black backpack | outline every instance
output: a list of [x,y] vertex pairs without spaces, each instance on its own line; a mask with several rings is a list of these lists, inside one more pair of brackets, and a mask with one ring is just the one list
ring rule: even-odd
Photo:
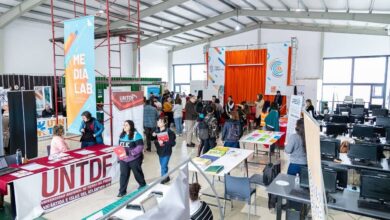
[[[277,163],[275,164],[270,163],[266,165],[263,171],[263,182],[265,186],[268,186],[276,177],[280,172],[281,171],[281,167],[280,163]],[[269,209],[274,208],[276,207],[277,197],[277,196],[269,194],[268,195],[268,205]]]
[[209,139],[210,135],[209,137],[209,128],[208,123],[204,120],[203,120],[199,122],[198,127],[198,135],[201,140],[205,140]]

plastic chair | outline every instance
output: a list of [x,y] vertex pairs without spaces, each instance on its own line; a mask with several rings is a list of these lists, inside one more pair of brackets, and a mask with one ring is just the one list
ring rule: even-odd
[[345,96],[344,101],[342,102],[347,103],[351,103],[352,105],[353,101],[353,96]]
[[259,174],[253,174],[249,179],[250,183],[253,184],[262,186],[266,186],[265,185],[263,181],[263,175]]
[[16,162],[16,154],[12,154],[14,155],[6,155],[5,157],[6,163],[7,161],[8,166],[15,164],[16,164],[17,160]]
[[225,201],[224,210],[224,214],[225,216],[226,204],[226,200],[229,199],[231,203],[231,208],[233,208],[233,204],[232,200],[243,201],[247,202],[249,206],[248,215],[248,219],[250,219],[250,213],[252,204],[251,202],[251,198],[254,193],[255,197],[254,201],[255,209],[255,214],[256,212],[256,188],[252,188],[250,182],[249,178],[245,177],[236,177],[228,175],[225,174],[224,180],[225,186],[225,190],[224,197]]
[[360,105],[364,105],[365,103],[364,104],[364,99],[360,98],[356,98],[355,100],[355,104]]

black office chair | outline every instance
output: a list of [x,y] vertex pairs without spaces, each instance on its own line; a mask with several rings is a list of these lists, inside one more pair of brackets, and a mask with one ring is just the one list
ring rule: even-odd
[[9,155],[5,156],[5,159],[8,165],[9,166],[17,163],[16,158],[16,154],[12,154],[14,155]]

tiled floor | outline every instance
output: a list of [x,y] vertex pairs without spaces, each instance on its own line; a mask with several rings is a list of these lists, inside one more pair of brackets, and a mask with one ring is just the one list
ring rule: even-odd
[[[64,207],[43,215],[42,218],[55,220],[64,219],[79,219],[117,200],[116,194],[117,196],[119,185],[116,184],[72,203]],[[264,188],[259,187],[256,200],[257,204],[257,216],[252,215],[250,219],[264,219],[268,220],[275,219],[275,213],[267,208],[267,195]],[[155,151],[150,153],[146,152],[143,167],[147,183],[159,177],[160,169],[157,155]],[[189,156],[192,156],[196,154],[195,149],[186,147],[182,137],[177,137],[177,145],[173,151],[169,166],[172,168],[181,161]],[[232,220],[239,220],[247,218],[247,208],[245,204],[240,202],[234,202],[233,209],[228,208],[226,211],[226,215],[225,219]],[[369,219],[364,217],[338,212],[330,209],[328,218],[334,220],[338,219],[342,220],[357,219]],[[46,147],[51,141],[41,141],[39,144],[39,156],[46,156]],[[263,168],[262,166],[250,164],[249,167],[249,175],[261,172]],[[244,169],[242,165],[233,171],[231,175],[244,176]],[[132,175],[131,177],[128,192],[130,192],[138,187]],[[219,194],[222,195],[223,189],[223,184],[217,181],[215,185]],[[199,182],[203,186],[203,190],[207,191],[209,187],[207,185],[205,180],[200,177]],[[282,152],[282,172],[286,172],[286,159]],[[214,199],[203,196],[202,199],[208,202],[216,204],[216,200]],[[72,149],[78,148],[81,144],[77,142],[69,142]],[[215,219],[219,219],[218,209],[213,207],[212,208]],[[169,219],[169,217],[163,217],[160,219]],[[9,201],[9,196],[5,198]],[[252,207],[252,211],[254,214],[254,210]],[[263,159],[266,160],[265,156]]]

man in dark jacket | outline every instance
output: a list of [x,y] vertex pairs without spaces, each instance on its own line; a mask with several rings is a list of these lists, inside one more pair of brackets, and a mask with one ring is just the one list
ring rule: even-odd
[[156,130],[156,126],[159,115],[157,109],[151,105],[151,100],[147,100],[144,109],[144,117],[143,121],[144,127],[145,137],[147,146],[146,150],[149,152],[151,152],[151,145],[152,133]]
[[280,91],[279,90],[276,92],[276,96],[274,97],[274,101],[277,105],[278,103],[278,109],[280,109],[282,105],[282,96]]
[[185,123],[186,135],[186,139],[187,147],[193,147],[196,145],[192,142],[193,132],[193,128],[195,124],[198,114],[195,110],[195,107],[196,97],[192,96],[188,102],[186,103],[185,110]]

